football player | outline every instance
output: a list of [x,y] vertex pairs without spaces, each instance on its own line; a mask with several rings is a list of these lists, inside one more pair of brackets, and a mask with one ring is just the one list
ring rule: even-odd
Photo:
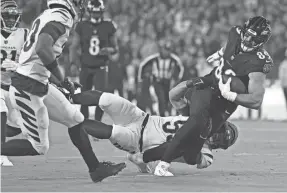
[[[59,90],[48,83],[50,77],[53,77],[55,83],[65,88],[72,93],[76,87],[74,83],[63,78],[59,68],[57,59],[61,54],[67,40],[75,22],[77,22],[78,14],[75,10],[74,2],[67,0],[47,0],[48,9],[36,18],[21,51],[19,59],[19,65],[11,79],[12,81],[9,91],[12,107],[16,109],[16,113],[18,118],[17,123],[20,127],[25,139],[17,139],[8,141],[1,146],[1,154],[11,156],[41,155],[46,153],[49,148],[49,140],[48,136],[49,118],[68,127],[69,135],[74,145],[77,147],[88,167],[91,178],[94,182],[98,182],[109,176],[115,175],[125,167],[125,163],[115,164],[105,162],[100,163],[94,153],[87,135],[83,129],[85,127],[97,127],[98,122],[90,120],[85,120],[83,115],[73,106]],[[84,1],[80,1],[78,5],[82,13],[84,9]]]
[[[21,13],[15,1],[13,0],[6,0],[1,2],[1,56],[1,103],[0,107],[1,113],[1,144],[5,143],[6,133],[6,127],[18,127],[15,123],[13,112],[9,98],[9,89],[11,82],[11,77],[12,71],[16,70],[18,57],[22,46],[26,40],[28,33],[28,29],[19,28],[19,24],[21,19]],[[1,156],[1,165],[6,166],[13,166],[12,162],[10,162],[7,156]]]
[[[178,156],[179,149],[186,141],[190,141],[189,145],[195,150],[189,155],[196,157],[206,139],[220,128],[221,126],[230,116],[236,109],[238,105],[253,109],[258,109],[262,103],[265,91],[265,86],[266,75],[271,69],[273,65],[273,61],[267,51],[262,46],[269,40],[271,33],[270,21],[260,15],[249,19],[243,26],[235,26],[230,29],[227,43],[224,47],[214,54],[206,59],[209,63],[220,59],[220,65],[214,68],[212,72],[204,77],[182,83],[178,87],[179,90],[183,90],[189,87],[195,87],[197,90],[187,97],[187,100],[178,100],[185,106],[189,106],[189,112],[190,116],[187,121],[175,135],[173,139],[166,149],[162,154],[161,161],[156,168],[154,174],[160,176],[174,176],[168,170],[171,161]],[[248,89],[248,93],[244,94],[240,94],[230,91],[231,78],[225,83],[222,82],[222,74],[231,75],[239,77]],[[196,103],[191,101],[197,101]]]
[[[129,101],[119,96],[110,93],[93,90],[75,94],[72,98],[73,104],[82,104],[90,106],[97,106],[110,116],[113,122],[113,126],[102,123],[102,127],[92,128],[87,128],[86,132],[95,137],[101,139],[109,139],[114,146],[129,153],[128,155],[128,159],[137,165],[141,172],[148,172],[151,168],[143,162],[144,156],[143,152],[162,144],[169,140],[186,121],[189,118],[185,116],[172,116],[168,117],[152,116],[143,111]],[[197,168],[205,168],[211,165],[213,161],[212,149],[226,149],[235,143],[238,135],[236,126],[230,123],[227,123],[222,126],[220,130],[207,140],[205,146],[194,160],[188,160],[188,149],[182,158],[174,161],[182,162],[193,165],[197,164]]]
[[[158,107],[160,116],[166,116],[170,110],[168,95],[170,89],[176,84],[181,81],[184,71],[184,67],[180,58],[176,54],[172,53],[173,49],[173,45],[171,41],[160,40],[158,44],[159,49],[159,53],[154,54],[148,57],[140,64],[138,74],[138,78],[139,88],[143,83],[143,79],[150,78],[158,99]],[[143,95],[142,89],[139,95]]]
[[[70,60],[72,65],[71,68],[81,68],[80,73],[80,82],[83,86],[81,91],[91,90],[93,87],[98,90],[103,90],[107,91],[108,87],[108,68],[109,56],[118,53],[118,48],[117,39],[115,34],[117,29],[116,24],[112,20],[104,18],[103,15],[105,8],[104,4],[102,0],[88,0],[87,10],[89,14],[89,19],[85,21],[79,22],[73,35],[72,45],[70,47]],[[102,117],[103,112],[100,108],[96,108],[95,115],[95,119],[100,121]],[[89,111],[87,106],[81,106],[81,111],[86,118],[90,117],[89,116]],[[78,53],[79,47],[81,51],[80,56]]]

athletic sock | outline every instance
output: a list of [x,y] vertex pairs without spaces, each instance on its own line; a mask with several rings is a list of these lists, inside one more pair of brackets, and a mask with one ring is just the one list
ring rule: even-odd
[[5,112],[1,112],[1,144],[5,143],[6,139],[6,129],[7,117],[7,113]]
[[83,123],[82,123],[68,129],[69,134],[70,138],[75,146],[77,147],[84,160],[88,167],[89,171],[90,172],[91,172],[95,171],[98,166],[99,162],[96,156],[93,151],[88,135],[84,130],[82,127]]
[[104,124],[104,123],[98,121],[86,119],[82,124],[82,128],[84,128],[84,129],[87,133],[88,134],[96,138],[101,139],[108,139],[110,138],[112,134],[113,126]]
[[76,94],[72,96],[73,102],[74,104],[78,104],[90,106],[98,106],[100,98],[103,93],[103,92],[96,90],[89,90],[87,91],[86,91]]
[[32,145],[28,140],[24,139],[12,139],[14,140],[10,140],[7,142],[2,144],[1,147],[1,155],[10,156],[32,156],[39,155],[39,153],[34,149]]

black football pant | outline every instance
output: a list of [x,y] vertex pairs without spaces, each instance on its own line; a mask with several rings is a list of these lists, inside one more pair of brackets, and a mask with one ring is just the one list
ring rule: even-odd
[[158,102],[159,112],[160,116],[165,116],[165,112],[168,111],[168,112],[170,111],[169,107],[169,98],[170,82],[172,81],[165,79],[163,79],[159,81],[155,81],[153,84],[155,90],[156,96],[157,94]]
[[159,146],[144,152],[144,161],[146,162],[158,160],[161,160],[169,163],[173,160],[183,155],[187,163],[191,164],[195,164],[195,161],[206,139],[211,136],[214,132],[218,131],[224,123],[236,109],[237,106],[223,99],[217,97],[210,88],[202,90],[198,90],[193,93],[189,101],[191,101],[190,108],[190,116],[186,123],[179,129],[172,140],[167,144],[163,144]]
[[[94,89],[105,92],[108,92],[108,72],[107,67],[104,67],[100,68],[82,68],[80,74],[80,82],[83,86],[82,88],[82,92],[84,91],[91,90],[93,87],[94,85]],[[81,111],[83,114],[85,118],[89,118],[89,107],[85,105],[82,105],[81,107]],[[102,115],[103,115],[103,111],[99,108],[96,108],[95,113],[95,120],[101,121]]]

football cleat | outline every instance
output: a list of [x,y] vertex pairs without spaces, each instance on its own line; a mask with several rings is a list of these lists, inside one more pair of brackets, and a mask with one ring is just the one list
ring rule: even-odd
[[139,153],[132,154],[128,154],[127,157],[128,160],[137,166],[139,172],[144,173],[151,173],[151,169],[149,168],[148,164],[144,163],[143,160],[143,154],[139,152]]
[[92,172],[90,172],[90,176],[93,182],[95,183],[100,182],[104,179],[111,176],[115,176],[116,175],[126,167],[126,164],[124,163],[115,164],[111,162],[101,162],[96,170]]
[[156,176],[164,177],[168,177],[175,176],[169,171],[168,171],[170,164],[162,161],[156,166],[154,174]]
[[2,154],[1,159],[1,166],[13,166],[13,163],[9,160],[7,156],[3,156]]

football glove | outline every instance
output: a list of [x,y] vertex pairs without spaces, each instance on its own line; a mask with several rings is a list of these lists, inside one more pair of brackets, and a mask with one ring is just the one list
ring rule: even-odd
[[210,63],[214,62],[218,60],[223,56],[223,52],[221,48],[220,50],[211,55],[207,58],[207,62]]
[[67,78],[66,77],[62,83],[61,82],[61,87],[62,87],[68,91],[71,95],[75,95],[74,94],[77,89],[82,87],[82,85],[76,82],[73,82],[71,81]]
[[3,68],[7,71],[15,71],[17,68],[18,66],[18,62],[17,64],[16,62],[9,59],[6,59],[2,62],[1,67],[2,68]]
[[220,76],[219,79],[219,83],[218,83],[220,91],[222,96],[229,101],[234,102],[237,96],[237,93],[230,91],[230,87],[231,79],[230,77],[225,84],[223,83],[222,76]]
[[203,169],[209,167],[213,162],[213,155],[210,149],[208,148],[203,147],[200,153],[201,154],[201,158],[197,163],[197,168],[199,169]]

